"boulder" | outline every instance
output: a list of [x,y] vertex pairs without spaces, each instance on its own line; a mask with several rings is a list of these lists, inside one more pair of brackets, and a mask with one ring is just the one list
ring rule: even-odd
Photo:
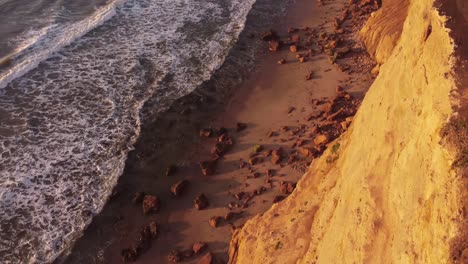
[[282,181],[280,183],[280,192],[283,194],[289,195],[290,194],[293,192],[296,186],[296,184],[295,183]]
[[198,210],[202,210],[209,206],[209,203],[207,197],[203,194],[199,194],[194,200],[194,207]]
[[210,218],[209,222],[210,226],[211,226],[215,228],[217,228],[220,224],[222,220],[222,217],[218,216],[214,216]]
[[263,150],[263,146],[258,144],[257,144],[253,146],[252,149],[254,153],[257,153]]
[[213,256],[211,252],[209,252],[203,256],[198,262],[198,264],[215,264],[214,256]]
[[189,183],[188,180],[182,179],[184,180],[181,180],[172,185],[170,189],[171,193],[175,196],[180,196],[184,191],[187,187]]
[[286,63],[286,60],[284,59],[282,59],[277,62],[277,63],[281,65]]
[[279,50],[281,45],[280,46],[280,42],[276,40],[271,40],[268,42],[269,48],[269,50],[273,52],[275,52]]
[[133,262],[137,260],[138,256],[138,255],[135,249],[131,248],[127,248],[122,250],[121,251],[122,260],[125,262]]
[[143,199],[142,205],[143,211],[144,214],[148,214],[153,212],[157,212],[159,208],[159,201],[157,197],[152,195],[145,195]]
[[298,49],[296,45],[291,45],[289,48],[291,52],[295,53],[295,51],[296,53]]
[[311,80],[313,78],[314,74],[315,73],[311,70],[310,70],[305,77],[306,80]]
[[264,32],[260,35],[260,39],[264,41],[276,40],[279,39],[279,38],[275,31],[271,30],[270,31]]
[[143,199],[145,195],[145,193],[143,192],[136,192],[133,197],[132,201],[134,204],[138,204],[142,203]]
[[300,40],[300,36],[298,34],[294,34],[291,38],[291,41],[294,43],[298,43]]
[[278,149],[276,149],[272,151],[272,157],[271,162],[274,164],[279,164],[280,160],[281,162],[282,156],[282,149],[280,148]]
[[182,261],[183,258],[181,252],[177,250],[173,250],[169,253],[168,257],[168,261],[173,263],[177,263],[181,261]]
[[217,161],[218,160],[207,160],[199,163],[202,173],[206,176],[213,175],[215,172]]
[[198,254],[202,252],[208,248],[206,247],[208,247],[206,243],[202,242],[197,242],[193,244],[192,248],[194,253],[197,254]]
[[319,145],[326,144],[328,142],[328,138],[327,136],[323,134],[321,134],[317,135],[314,139],[314,144],[318,146]]
[[242,211],[238,212],[231,212],[233,211],[229,212],[225,215],[224,220],[229,221],[241,216],[242,215]]

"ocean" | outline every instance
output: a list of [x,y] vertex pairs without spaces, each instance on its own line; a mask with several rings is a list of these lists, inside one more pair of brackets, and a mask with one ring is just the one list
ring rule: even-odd
[[[147,100],[151,99],[156,111],[163,111],[170,101],[189,93],[206,80],[219,68],[244,27],[247,16],[256,0],[73,0],[0,0],[0,71],[0,263],[49,263],[70,246],[104,205],[123,170],[126,158],[139,134],[141,118],[140,110]],[[169,79],[173,83],[169,86],[165,85]]]

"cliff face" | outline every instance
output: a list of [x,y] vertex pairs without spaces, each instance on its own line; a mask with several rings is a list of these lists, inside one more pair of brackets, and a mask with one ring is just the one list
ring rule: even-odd
[[[452,72],[454,46],[445,25],[445,20],[434,7],[434,0],[408,0],[406,10],[395,15],[371,19],[363,31],[366,44],[375,55],[382,54],[380,73],[365,98],[347,133],[329,145],[338,145],[339,159],[332,163],[327,163],[327,158],[331,153],[330,147],[320,159],[315,160],[294,191],[286,200],[273,206],[269,211],[248,221],[245,226],[234,234],[230,251],[231,263],[449,263],[450,253],[450,241],[458,233],[456,220],[460,207],[457,175],[451,167],[456,155],[441,143],[440,131],[448,122],[453,113],[450,92],[456,87]],[[402,24],[401,33],[393,31],[398,37],[391,41],[382,41],[377,35],[387,31],[382,24],[398,25]],[[387,0],[383,3],[394,6],[402,0]]]

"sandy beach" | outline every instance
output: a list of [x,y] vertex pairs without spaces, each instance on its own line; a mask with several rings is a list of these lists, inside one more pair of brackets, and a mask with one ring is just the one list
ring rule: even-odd
[[[124,173],[107,205],[101,213],[95,217],[83,237],[79,239],[68,258],[58,261],[66,263],[123,263],[122,250],[134,248],[141,236],[140,231],[152,221],[157,222],[157,237],[150,240],[150,246],[138,254],[134,263],[167,263],[171,251],[177,250],[183,263],[197,263],[209,251],[219,263],[227,263],[232,229],[240,226],[251,216],[265,212],[272,204],[274,200],[287,195],[307,169],[312,159],[320,155],[321,150],[313,151],[314,144],[324,148],[327,144],[315,144],[317,126],[333,119],[323,115],[325,104],[340,95],[358,102],[364,95],[374,78],[371,73],[374,66],[358,39],[358,30],[369,14],[364,12],[355,16],[347,15],[345,20],[337,27],[335,18],[343,16],[343,10],[349,1],[318,1],[298,0],[288,7],[286,14],[270,27],[276,32],[283,44],[278,51],[270,51],[268,42],[262,42],[256,56],[255,65],[243,81],[224,96],[217,96],[217,84],[213,82],[176,102],[169,110],[143,125],[142,134],[128,160]],[[226,137],[233,142],[225,152],[219,155],[213,175],[203,175],[198,162],[213,159],[212,149],[216,142],[225,140],[214,136],[222,126],[227,129]],[[136,191],[157,197],[160,203],[157,212],[146,215],[142,213],[142,205],[131,202]],[[332,63],[323,43],[331,42],[334,38],[338,38],[336,49],[349,48]],[[209,205],[201,211],[194,208],[194,199],[201,194],[206,195]],[[171,186],[182,180],[189,182],[176,198],[170,190]],[[206,242],[207,249],[190,257],[192,245],[197,242]],[[234,49],[252,49],[253,41],[245,42],[241,40]],[[262,32],[244,32],[245,39],[260,38]],[[200,136],[200,130],[211,127],[213,136],[207,137]],[[281,149],[281,160],[276,163],[270,154]],[[336,133],[336,137],[345,130],[352,118],[349,118]],[[219,227],[213,227],[209,220],[217,215]],[[292,52],[289,45],[298,45],[298,52]],[[309,38],[313,40],[311,46],[306,44]],[[293,44],[295,34],[300,38]]]

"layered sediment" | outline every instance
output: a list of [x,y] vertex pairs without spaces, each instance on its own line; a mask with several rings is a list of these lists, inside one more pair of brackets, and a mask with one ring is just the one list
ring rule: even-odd
[[[387,0],[380,11],[375,13],[361,32],[369,52],[381,65],[379,74],[367,94],[349,129],[342,137],[331,143],[322,157],[313,161],[308,171],[298,183],[294,192],[282,202],[275,204],[265,213],[254,217],[235,233],[231,242],[230,263],[344,263],[398,263],[444,263],[461,260],[451,257],[451,242],[459,233],[459,223],[461,208],[460,171],[453,166],[459,150],[445,143],[441,132],[450,122],[456,111],[457,99],[450,95],[457,87],[455,71],[455,45],[446,26],[446,17],[442,16],[436,8],[433,0]],[[329,160],[330,155],[339,156]]]

